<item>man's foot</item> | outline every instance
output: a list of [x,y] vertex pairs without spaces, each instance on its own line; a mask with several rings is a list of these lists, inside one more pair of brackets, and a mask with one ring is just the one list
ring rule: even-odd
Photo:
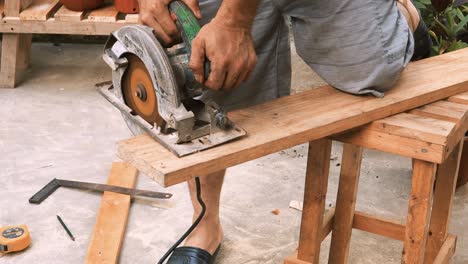
[[188,237],[185,243],[185,246],[196,247],[205,250],[213,255],[222,241],[224,236],[222,228],[219,220],[211,220],[206,217],[204,217],[200,223]]

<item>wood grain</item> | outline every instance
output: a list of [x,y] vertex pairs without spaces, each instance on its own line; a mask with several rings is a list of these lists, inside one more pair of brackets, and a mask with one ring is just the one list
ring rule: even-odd
[[445,162],[438,167],[436,177],[436,182],[433,199],[431,218],[427,243],[424,261],[425,264],[432,264],[446,239],[447,239],[455,191],[457,181],[458,171],[460,163],[460,159],[463,147],[463,139]]
[[353,223],[353,228],[363,231],[375,234],[389,238],[397,240],[404,241],[405,237],[405,225],[399,221],[396,221],[380,217],[375,216],[365,213],[356,211],[354,216]]
[[23,20],[39,20],[43,21],[48,19],[50,17],[60,8],[61,4],[58,0],[35,0],[31,5],[20,13],[20,19]]
[[78,22],[82,20],[84,15],[84,12],[78,11],[73,11],[68,9],[64,6],[61,6],[59,10],[55,13],[54,17],[56,21],[73,21]]
[[325,209],[325,203],[327,191],[331,150],[331,140],[325,139],[321,139],[309,143],[306,175],[304,196],[304,200],[301,225],[297,259],[315,264],[319,264],[320,248],[322,240],[322,235],[323,217]]
[[422,264],[424,259],[426,243],[429,228],[432,199],[432,195],[435,177],[436,168],[436,164],[429,162],[418,160],[414,160],[412,183],[412,188],[409,201],[403,253],[402,260],[402,264]]
[[344,144],[343,149],[341,168],[336,205],[335,217],[329,254],[329,264],[336,264],[341,263],[343,264],[348,263],[349,250],[353,225],[357,193],[361,168],[362,154],[363,149],[359,146],[348,144]]
[[[124,160],[131,163],[163,186],[170,186],[187,180],[199,175],[208,174],[300,144],[332,135],[386,117],[464,92],[468,90],[468,77],[465,73],[468,68],[468,48],[410,64],[404,72],[396,87],[383,98],[375,98],[368,96],[354,96],[340,92],[328,86],[319,88],[279,99],[260,105],[240,110],[230,113],[232,120],[247,131],[248,135],[242,139],[198,153],[181,158],[177,157],[147,136],[141,136],[118,142],[118,154]],[[423,74],[426,78],[420,78]]]
[[[85,263],[90,264],[106,264],[117,263],[125,231],[130,207],[131,197],[128,195],[110,192],[104,192],[102,199],[101,207],[99,211],[91,240],[89,245]],[[126,163],[119,162],[115,162],[112,166],[107,184],[121,187],[134,188],[138,172],[134,167]]]

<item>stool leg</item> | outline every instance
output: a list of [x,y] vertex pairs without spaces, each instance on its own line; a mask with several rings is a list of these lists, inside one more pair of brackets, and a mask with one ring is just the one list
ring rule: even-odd
[[443,164],[439,165],[437,172],[436,180],[430,224],[425,256],[424,263],[429,264],[433,263],[435,258],[440,250],[448,235],[448,228],[457,180],[458,170],[460,162],[461,153],[463,148],[463,142],[461,142],[452,152],[448,159]]
[[430,214],[431,214],[431,201],[434,183],[436,168],[436,164],[419,160],[414,160],[414,164],[412,180],[412,188],[409,203],[406,227],[403,253],[402,260],[402,264],[419,264],[423,263],[425,248],[428,232]]
[[309,142],[307,169],[305,183],[304,201],[301,226],[297,259],[299,264],[303,262],[317,264],[319,263],[320,247],[322,241],[321,232],[322,234],[323,217],[325,209],[325,203],[327,191],[332,141],[327,139],[320,139],[320,140]]
[[349,247],[351,238],[354,214],[357,194],[360,173],[362,156],[362,148],[351,144],[344,144],[342,164],[336,204],[335,219],[333,227],[332,237],[329,255],[329,263],[336,264],[341,263],[343,264],[348,262]]

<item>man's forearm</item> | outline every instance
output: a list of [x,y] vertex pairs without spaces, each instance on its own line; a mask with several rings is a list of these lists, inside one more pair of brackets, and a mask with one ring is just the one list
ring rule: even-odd
[[219,24],[220,22],[225,26],[236,28],[237,27],[247,28],[251,29],[256,14],[258,5],[261,0],[224,0],[221,5],[215,18]]

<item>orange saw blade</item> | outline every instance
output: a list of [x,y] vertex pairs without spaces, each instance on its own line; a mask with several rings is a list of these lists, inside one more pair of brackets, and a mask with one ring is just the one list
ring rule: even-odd
[[158,103],[153,83],[149,73],[143,61],[135,55],[130,54],[126,56],[128,61],[128,65],[125,73],[122,79],[122,92],[125,104],[146,121],[152,125],[156,123],[159,127],[163,126],[165,122],[158,112]]

